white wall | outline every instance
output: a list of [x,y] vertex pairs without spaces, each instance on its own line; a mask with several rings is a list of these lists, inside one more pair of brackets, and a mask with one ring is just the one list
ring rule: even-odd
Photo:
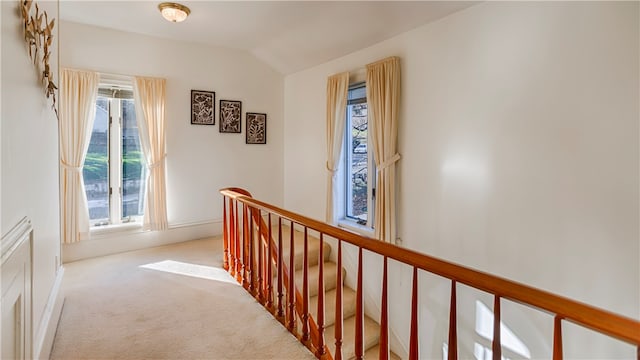
[[[206,236],[219,231],[222,214],[221,197],[218,192],[221,187],[238,186],[251,191],[255,196],[277,204],[283,204],[283,76],[246,52],[157,38],[62,21],[61,28],[61,66],[117,74],[161,77],[167,79],[166,103],[167,139],[167,202],[170,227],[207,223]],[[242,100],[242,112],[267,112],[267,145],[245,145],[245,117],[243,113],[242,134],[221,134],[218,130],[219,99]],[[149,236],[144,234],[146,240],[119,240],[115,237],[88,241],[64,247],[65,260],[110,252],[102,245],[111,240],[121,241],[108,246],[113,250],[121,251],[150,245]],[[190,125],[190,93],[191,89],[216,91],[216,126]],[[162,242],[190,240],[182,237],[194,235],[173,235]]]
[[[2,49],[1,114],[1,171],[2,175],[1,190],[1,233],[5,236],[25,215],[33,222],[33,286],[32,290],[34,345],[42,342],[51,314],[51,302],[56,295],[56,277],[60,272],[60,243],[58,177],[58,143],[57,120],[45,95],[37,72],[29,57],[23,34],[21,19],[18,10],[19,1],[2,1],[2,26],[1,45]],[[57,2],[40,2],[40,9],[47,11],[50,18],[58,18]],[[59,83],[57,51],[55,49],[50,61],[55,82]],[[57,48],[57,29],[55,29],[53,49]],[[54,315],[53,327],[58,322]]]
[[[639,177],[639,3],[483,3],[355,53],[285,78],[285,208],[322,220],[325,209],[325,78],[340,71],[360,71],[368,63],[392,55],[401,56],[402,86],[399,137],[399,236],[404,246],[580,300],[636,319],[640,316]],[[436,336],[420,343],[425,359],[438,357],[447,332],[448,286],[433,279],[423,288],[422,329]],[[391,316],[395,333],[408,342],[410,269],[394,268],[392,286],[395,301]],[[582,334],[579,341],[565,339],[565,357],[633,357],[632,347],[611,345],[608,341]],[[512,321],[508,324],[529,342],[534,357],[550,357],[550,337],[539,340],[540,334],[550,334],[550,320],[533,319],[522,310],[506,311],[532,321]],[[460,320],[461,332],[473,337],[473,309],[467,309],[469,316]],[[462,357],[471,357],[473,343],[461,344]],[[473,295],[459,303],[473,306]],[[371,265],[366,273],[380,272]]]

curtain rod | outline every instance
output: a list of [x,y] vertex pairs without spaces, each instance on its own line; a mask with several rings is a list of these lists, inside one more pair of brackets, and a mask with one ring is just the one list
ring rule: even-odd
[[101,71],[85,69],[76,68],[72,67],[62,67],[61,65],[60,70],[68,69],[71,70],[82,71],[98,73],[100,76],[118,78],[125,78],[129,79],[140,78],[161,78],[163,77],[151,76],[134,75],[126,74],[120,74]]
[[136,78],[157,79],[167,79],[163,77],[151,76],[132,75],[124,74],[118,74],[103,72],[96,71],[101,77],[103,76],[107,78],[124,79],[125,79],[129,80],[133,82]]
[[118,74],[99,71],[93,70],[85,69],[70,67],[66,67],[60,66],[61,71],[62,70],[72,70],[77,71],[92,72],[97,73],[101,76],[123,77],[133,78],[137,76],[134,75],[122,74]]
[[101,78],[114,79],[121,79],[125,80],[125,79],[130,81],[134,79],[136,77],[135,76],[119,74],[108,73],[102,72],[98,72]]

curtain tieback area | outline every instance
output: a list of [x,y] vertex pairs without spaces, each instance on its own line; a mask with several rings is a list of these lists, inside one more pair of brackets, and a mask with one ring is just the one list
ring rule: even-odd
[[61,160],[60,163],[63,168],[67,169],[67,170],[80,172],[81,171],[83,167],[81,166],[74,166],[70,165],[65,162]]
[[329,172],[334,173],[335,173],[339,170],[337,169],[335,169],[330,167],[328,162],[326,162],[326,168]]
[[150,170],[158,167],[162,165],[163,164],[166,157],[166,154],[161,157],[161,158],[154,162],[148,165],[148,167]]
[[400,154],[397,153],[390,158],[380,164],[377,168],[378,171],[381,171],[389,167],[399,160],[401,158]]

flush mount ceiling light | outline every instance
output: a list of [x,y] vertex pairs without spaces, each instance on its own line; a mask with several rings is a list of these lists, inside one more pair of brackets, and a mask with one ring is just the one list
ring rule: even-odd
[[158,9],[161,11],[162,15],[167,21],[174,22],[182,22],[187,18],[190,13],[190,9],[183,5],[176,3],[169,2],[165,2],[158,5]]

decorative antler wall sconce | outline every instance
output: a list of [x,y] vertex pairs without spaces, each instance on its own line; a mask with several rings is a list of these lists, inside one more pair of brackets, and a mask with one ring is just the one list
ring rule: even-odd
[[49,64],[49,60],[51,55],[51,47],[53,40],[53,31],[55,24],[55,18],[49,22],[48,16],[46,11],[40,12],[38,5],[35,3],[35,15],[31,14],[32,10],[33,0],[21,0],[21,11],[24,27],[24,35],[29,51],[29,55],[39,72],[41,71],[41,80],[45,89],[45,94],[47,99],[52,98],[52,108],[58,118],[56,103],[56,93],[57,87],[54,82],[53,75]]

